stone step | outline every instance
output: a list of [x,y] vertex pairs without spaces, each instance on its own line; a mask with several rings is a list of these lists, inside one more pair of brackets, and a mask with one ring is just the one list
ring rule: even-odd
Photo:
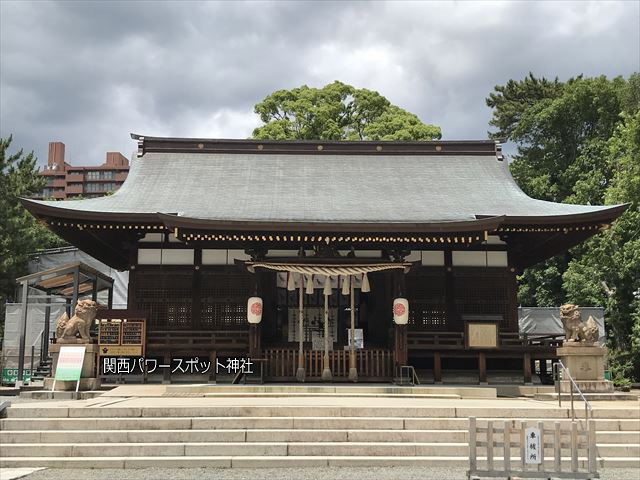
[[22,443],[92,443],[98,439],[102,442],[109,443],[200,442],[403,442],[407,443],[418,442],[447,443],[467,442],[468,432],[464,430],[329,430],[317,429],[309,430],[299,429],[225,430],[217,429],[213,430],[72,430],[55,431],[50,430],[38,431],[0,431],[0,444]]
[[[404,417],[427,418],[467,418],[471,416],[482,418],[528,418],[566,419],[570,417],[570,410],[566,408],[531,407],[523,408],[428,407],[331,407],[315,406],[311,408],[304,406],[228,406],[191,407],[113,407],[109,406],[91,407],[23,407],[17,406],[7,409],[7,418],[82,418],[139,417],[237,417],[245,416],[258,417],[385,417],[393,418]],[[627,409],[608,408],[595,410],[592,418],[609,419],[628,419],[632,413]],[[584,415],[584,411],[578,411],[576,416]]]
[[[16,417],[0,419],[0,430],[8,431],[13,430],[144,430],[235,429],[348,429],[389,430],[466,430],[468,426],[468,418],[420,418],[344,417],[337,418],[323,417],[244,417],[167,417],[161,418],[153,417],[71,418],[30,418]],[[640,431],[640,419],[596,419],[596,431]],[[546,428],[553,428],[555,421],[542,418],[527,419],[532,425],[542,420]],[[520,421],[514,420],[512,425]]]
[[609,444],[601,443],[597,442],[597,450],[599,455],[607,457],[640,457],[640,444],[637,443],[633,444]]
[[[320,467],[373,467],[396,466],[437,467],[468,467],[469,461],[466,456],[309,456],[275,456],[271,457],[253,456],[175,456],[153,457],[77,457],[73,458],[47,457],[13,457],[1,456],[0,467],[6,468],[31,467],[75,468],[201,468],[206,467],[227,468]],[[640,458],[628,458],[606,457],[598,460],[598,468],[637,468],[640,464]],[[582,456],[579,460],[579,468],[585,469],[588,460]],[[562,458],[564,470],[569,470],[570,458]],[[485,468],[486,460],[479,456],[478,467]],[[545,467],[550,468],[554,467],[551,461],[545,461]],[[493,460],[498,464],[502,462],[502,457],[497,457]],[[514,462],[512,467],[517,468],[518,464]]]
[[[35,452],[48,457],[73,457],[98,456],[102,457],[177,456],[264,456],[268,457],[277,456],[454,456],[467,451],[468,447],[467,443],[385,442],[190,442],[166,442],[144,443],[7,443],[2,446],[3,456],[12,457],[26,457],[33,456]],[[598,446],[598,454],[605,457],[632,458],[640,457],[640,445],[602,444]],[[515,460],[519,457],[520,448],[511,448],[511,455]],[[545,456],[549,457],[553,456],[553,448],[545,448]]]
[[632,443],[640,443],[640,431],[596,431],[596,443],[623,443],[627,444]]
[[[176,430],[40,430],[0,431],[0,444],[13,443],[47,443],[92,442],[99,438],[102,442],[115,443],[138,442],[146,443],[159,442],[303,442],[307,441],[324,442],[431,442],[435,443],[448,442],[467,442],[468,432],[464,430],[402,430],[372,429],[353,430],[339,429],[214,429],[207,430],[189,429],[178,429]],[[596,436],[597,444],[640,444],[640,431],[597,431]]]

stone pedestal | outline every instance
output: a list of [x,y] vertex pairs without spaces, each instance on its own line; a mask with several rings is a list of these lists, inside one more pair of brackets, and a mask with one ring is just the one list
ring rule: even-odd
[[[86,345],[85,353],[81,375],[79,390],[81,391],[98,389],[100,385],[100,381],[97,377],[98,359],[98,355],[99,349],[97,344],[84,344],[79,341],[78,343],[58,343],[49,345],[49,351],[53,359],[53,365],[52,377],[45,379],[45,389],[51,389],[55,377],[55,373],[57,366],[60,348],[64,346],[77,346]],[[56,390],[64,391],[71,390],[75,391],[76,387],[76,382],[72,381],[56,381]]]
[[[586,344],[583,342],[570,342],[557,349],[557,354],[564,365],[569,371],[578,386],[583,393],[610,393],[614,391],[613,382],[604,379],[604,363],[607,352],[607,349],[593,344]],[[570,379],[564,379],[559,386],[562,393],[569,393],[571,389]]]

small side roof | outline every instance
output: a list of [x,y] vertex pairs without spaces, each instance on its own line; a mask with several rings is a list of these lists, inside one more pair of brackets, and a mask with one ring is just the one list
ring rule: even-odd
[[72,294],[74,286],[74,274],[78,270],[79,278],[79,294],[93,289],[93,281],[96,281],[96,291],[106,290],[113,287],[114,279],[91,267],[81,262],[74,262],[68,264],[62,265],[49,269],[16,278],[16,283],[28,283],[30,287],[49,293],[68,296]]

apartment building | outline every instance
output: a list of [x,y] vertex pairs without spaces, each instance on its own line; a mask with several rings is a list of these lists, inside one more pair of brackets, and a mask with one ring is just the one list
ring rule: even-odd
[[105,163],[98,166],[73,166],[65,162],[65,144],[61,142],[50,142],[48,152],[48,163],[39,174],[47,178],[47,185],[36,198],[51,199],[68,199],[76,197],[89,198],[105,195],[118,189],[126,179],[129,169],[129,160],[119,152],[107,152]]

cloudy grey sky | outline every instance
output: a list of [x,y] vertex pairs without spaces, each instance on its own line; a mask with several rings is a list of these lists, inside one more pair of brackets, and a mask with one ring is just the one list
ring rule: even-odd
[[259,2],[133,2],[31,2],[0,1],[0,136],[14,135],[14,145],[33,151],[46,163],[47,143],[57,139],[67,144],[67,160],[77,165],[103,163],[106,151],[120,151],[128,156],[136,148],[128,132],[151,135],[247,138],[258,122],[252,106],[274,90],[303,85],[322,86],[335,80],[378,91],[394,103],[418,115],[423,121],[441,126],[445,140],[486,138],[490,113],[484,100],[494,86],[529,73],[565,79],[576,74],[622,76],[640,70],[640,10],[638,1],[600,2],[360,2],[263,1]]

